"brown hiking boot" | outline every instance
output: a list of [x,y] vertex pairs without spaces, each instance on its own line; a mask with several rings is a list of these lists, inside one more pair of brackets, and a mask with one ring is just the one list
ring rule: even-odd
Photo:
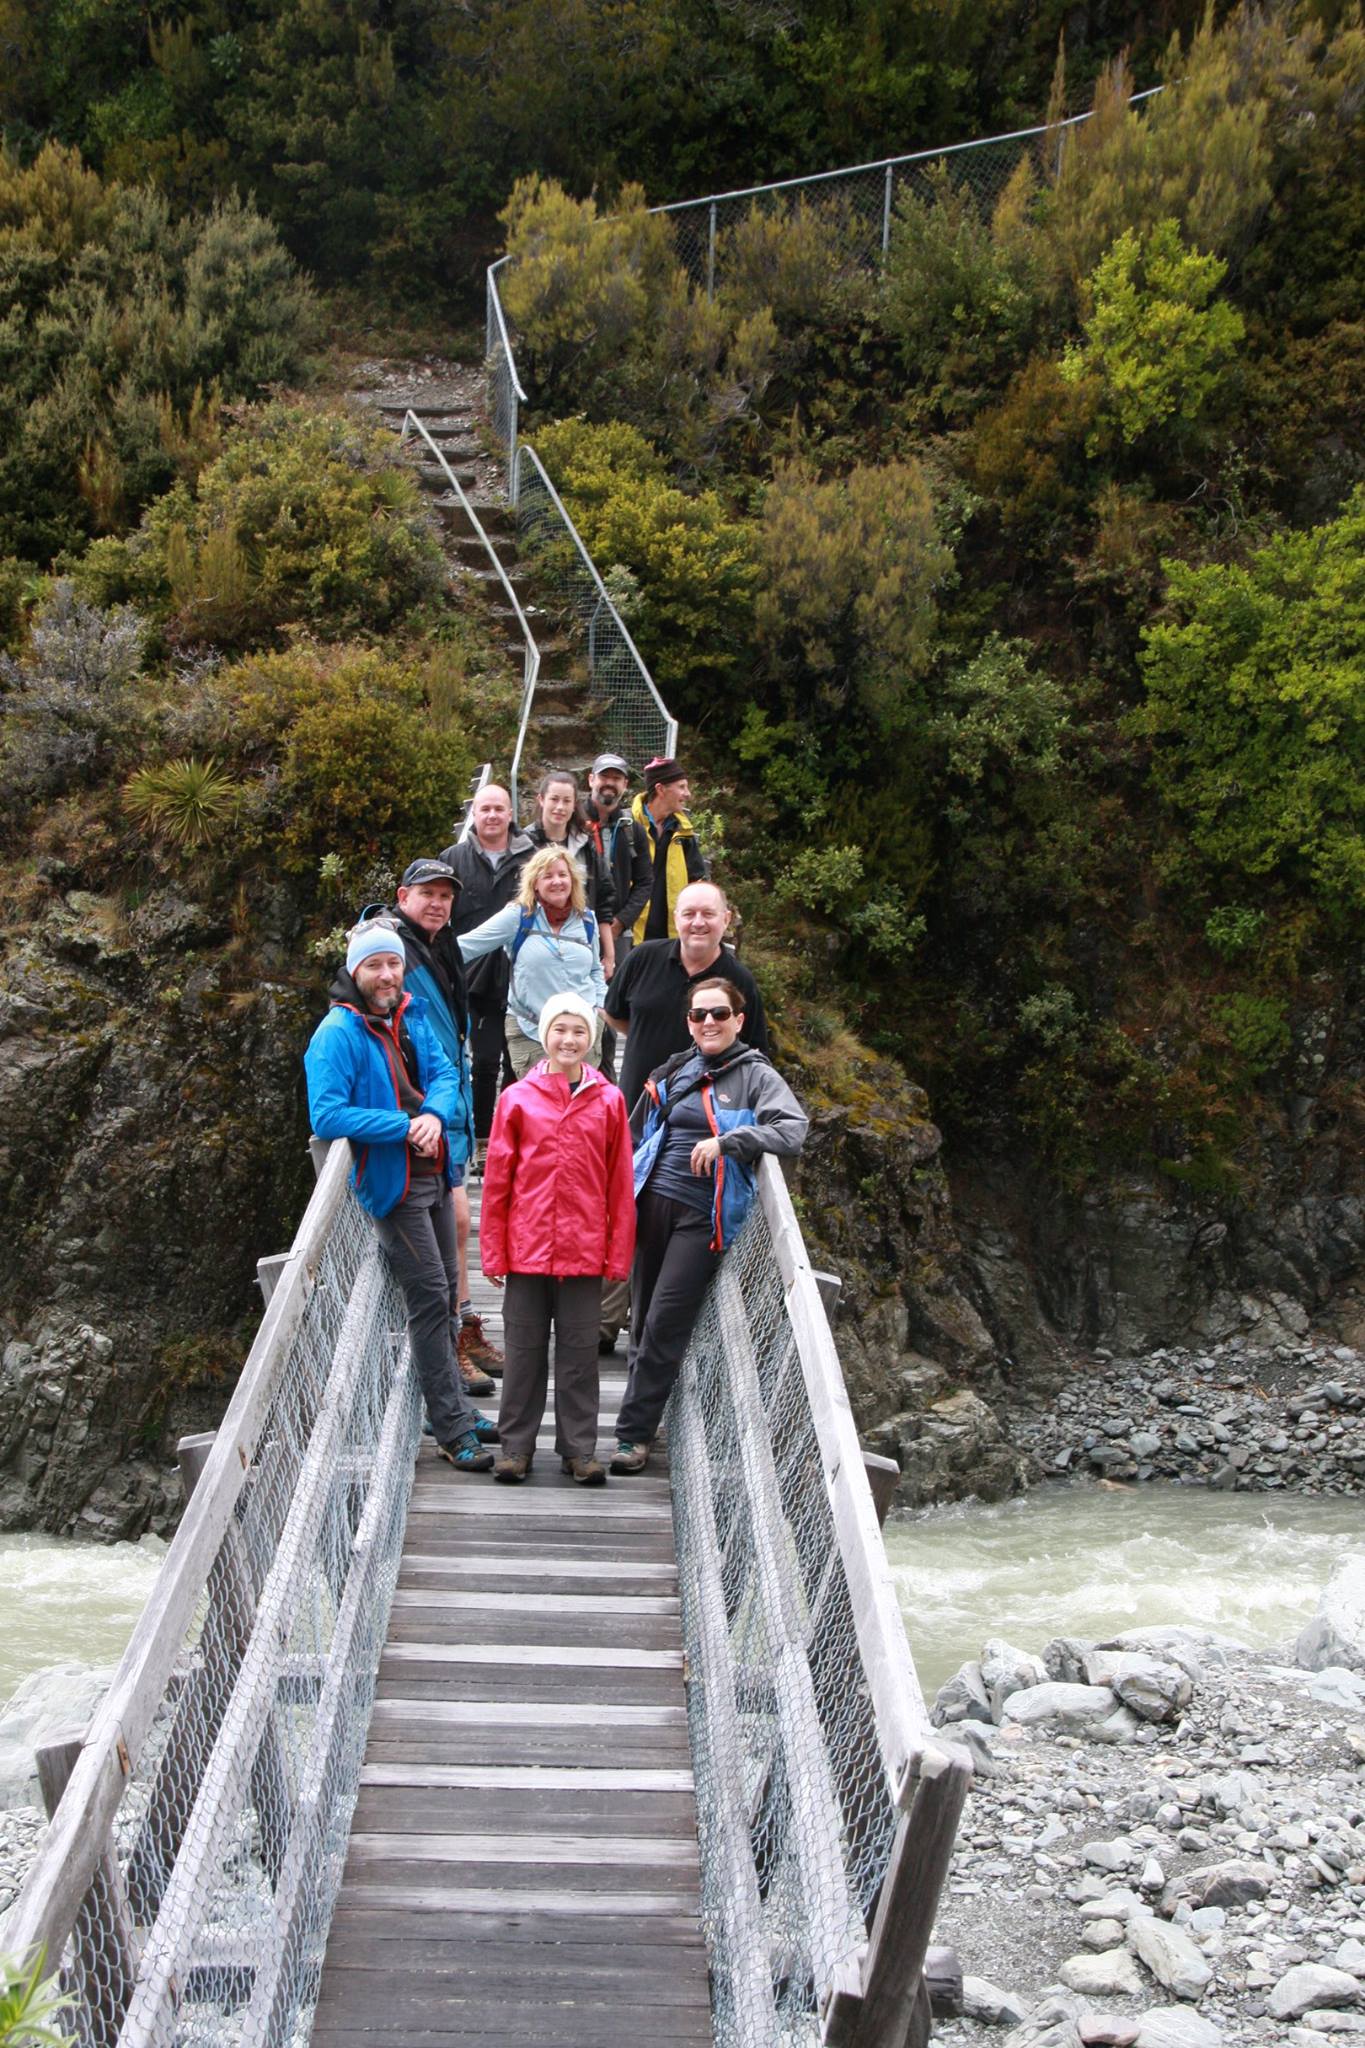
[[579,1485],[596,1486],[606,1484],[606,1470],[594,1455],[589,1457],[561,1458],[561,1468],[564,1473],[571,1476]]
[[615,1453],[610,1462],[610,1471],[614,1474],[623,1475],[640,1473],[646,1468],[649,1452],[649,1445],[632,1443],[624,1440],[618,1440]]
[[495,1378],[502,1377],[504,1366],[503,1355],[487,1338],[480,1318],[476,1314],[462,1319],[458,1340],[458,1347],[462,1365],[467,1361],[476,1369]]
[[520,1483],[527,1477],[532,1465],[533,1454],[503,1454],[493,1466],[493,1476],[496,1481],[511,1484]]

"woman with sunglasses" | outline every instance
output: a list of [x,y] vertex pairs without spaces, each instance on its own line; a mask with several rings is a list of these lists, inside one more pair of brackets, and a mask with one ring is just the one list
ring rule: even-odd
[[619,1475],[642,1472],[715,1267],[746,1217],[756,1192],[756,1166],[762,1152],[795,1157],[804,1143],[809,1121],[793,1094],[766,1056],[740,1041],[745,1021],[741,994],[724,978],[698,981],[688,992],[687,1024],[692,1045],[653,1070],[632,1113],[637,1211],[628,1379],[616,1425],[617,1445],[610,1469]]

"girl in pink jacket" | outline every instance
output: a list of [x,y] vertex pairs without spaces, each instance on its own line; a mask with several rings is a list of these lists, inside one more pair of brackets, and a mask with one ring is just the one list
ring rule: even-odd
[[549,997],[539,1014],[539,1036],[547,1056],[498,1100],[486,1157],[479,1231],[482,1270],[495,1285],[505,1285],[503,1377],[498,1421],[501,1443],[494,1479],[515,1484],[527,1477],[546,1403],[550,1330],[554,1327],[556,1448],[563,1470],[584,1486],[605,1484],[606,1472],[596,1456],[599,1397],[598,1341],[603,1280],[623,1281],[630,1271],[635,1235],[632,1144],[624,1098],[595,1068],[584,1064],[596,1021],[589,1005],[574,993]]

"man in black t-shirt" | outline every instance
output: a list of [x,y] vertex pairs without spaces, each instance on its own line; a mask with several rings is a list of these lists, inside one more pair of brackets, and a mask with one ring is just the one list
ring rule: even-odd
[[647,941],[636,945],[618,969],[608,989],[604,1008],[609,1026],[626,1039],[619,1081],[630,1109],[651,1072],[673,1054],[689,1046],[686,997],[689,987],[704,975],[719,974],[736,984],[745,998],[745,1042],[767,1055],[769,1046],[762,1001],[751,973],[721,941],[731,913],[724,892],[714,882],[690,883],[677,897],[675,914],[680,936],[676,939]]

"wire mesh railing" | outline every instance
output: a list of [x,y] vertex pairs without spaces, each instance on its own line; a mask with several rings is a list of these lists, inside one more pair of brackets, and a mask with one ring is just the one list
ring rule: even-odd
[[412,434],[420,438],[443,473],[453,495],[469,525],[470,533],[481,543],[503,592],[523,646],[523,681],[516,748],[510,774],[510,789],[514,815],[519,814],[518,776],[541,665],[541,653],[523,605],[503,561],[469,497],[458,480],[446,456],[416,413],[410,410],[404,416],[399,441],[405,444]]
[[[1059,175],[1066,144],[1094,115],[1085,112],[1058,121],[830,171],[665,204],[650,210],[670,221],[678,258],[693,283],[711,299],[724,287],[728,262],[751,220],[767,217],[802,218],[824,234],[839,257],[873,268],[883,263],[890,249],[897,209],[910,194],[927,200],[946,188],[970,192],[984,212],[994,207],[1023,158],[1033,151],[1050,178]],[[506,255],[486,271],[486,325],[489,404],[494,435],[507,467],[510,491],[514,496],[519,407],[531,401],[519,378],[511,333],[501,295],[500,274],[514,259]],[[1131,95],[1127,104],[1140,106],[1165,89],[1159,86]]]
[[277,1261],[267,1310],[224,1422],[214,1437],[181,1448],[191,1500],[110,1692],[83,1739],[44,1757],[51,1800],[66,1780],[37,1859],[0,1935],[0,1945],[20,1955],[42,1950],[72,2000],[55,2025],[82,2048],[166,2048],[183,2043],[284,2044],[306,2039],[333,1899],[338,1889],[397,1565],[419,1427],[420,1399],[407,1363],[404,1304],[368,1221],[348,1189],[349,1146],[333,1145],[289,1256]]
[[[604,747],[639,765],[656,756],[671,756],[676,749],[677,727],[542,462],[532,447],[522,442],[512,463],[517,486],[514,495],[520,556],[532,573],[543,605],[566,622],[587,669],[591,701],[588,713]],[[512,775],[519,770],[530,713],[528,703],[518,736]]]
[[[943,1871],[969,1772],[936,1752],[893,1591],[837,1357],[780,1170],[764,1161],[758,1200],[710,1288],[667,1419],[702,1872],[702,1916],[710,1957],[717,2048],[767,2048],[828,2038],[881,2039],[859,2031],[862,2004],[876,1968],[903,1971],[902,1999],[917,1998],[938,1887],[899,1900],[895,1956],[873,1954],[874,1927],[898,1839],[914,1832],[917,1871]],[[949,1793],[929,1816],[916,1795],[926,1773]]]

